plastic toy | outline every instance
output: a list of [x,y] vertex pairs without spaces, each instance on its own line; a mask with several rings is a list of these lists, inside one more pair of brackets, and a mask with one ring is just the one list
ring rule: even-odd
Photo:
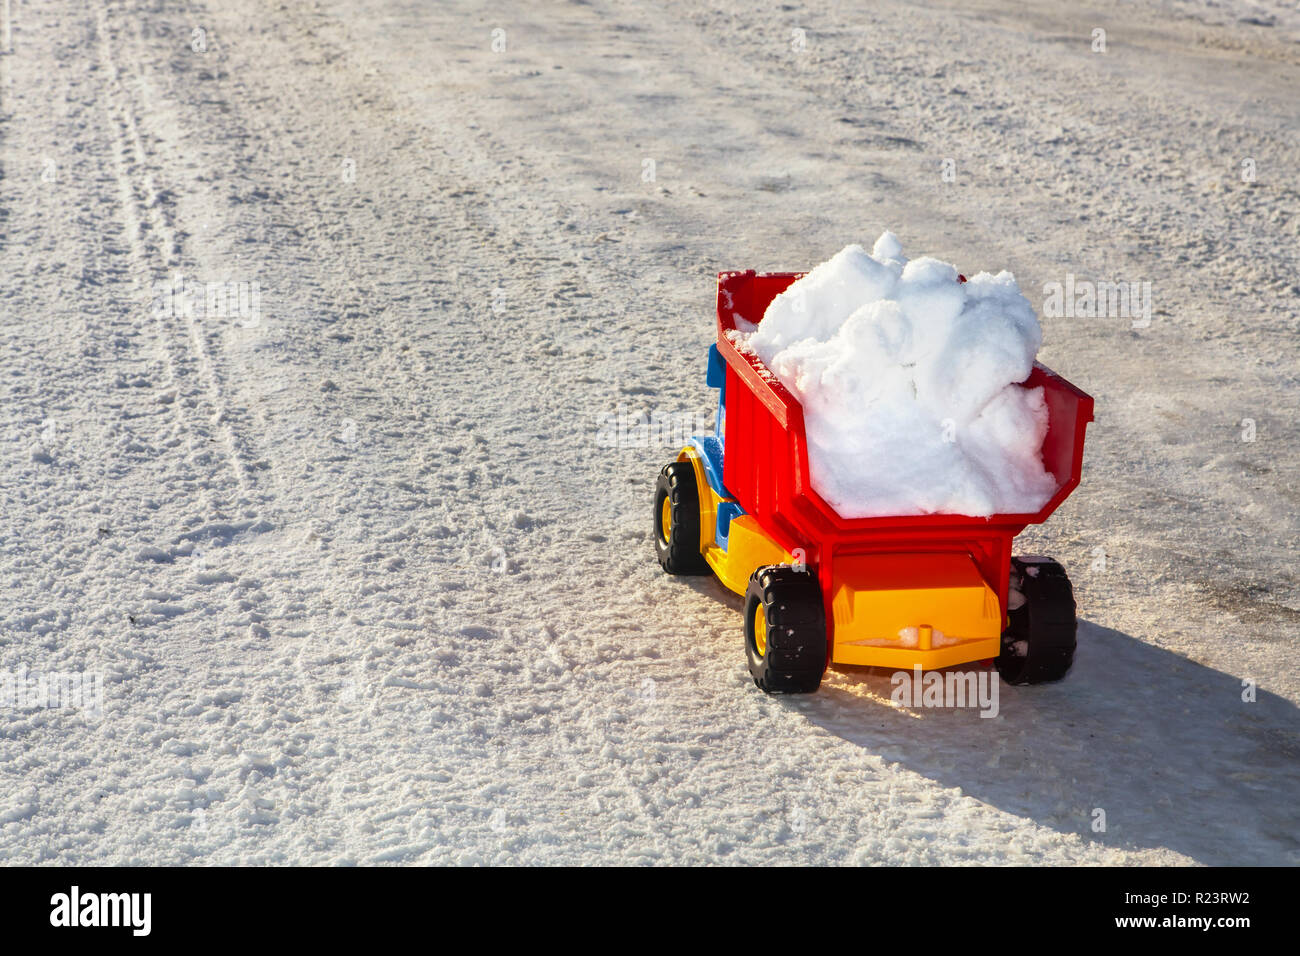
[[725,587],[745,597],[745,645],[751,676],[764,692],[815,692],[829,664],[931,669],[993,659],[1004,680],[1014,684],[1040,683],[1064,677],[1076,649],[1076,607],[1069,579],[1059,564],[1044,557],[1012,557],[1012,540],[1029,524],[1045,521],[1079,483],[1086,424],[1093,419],[1093,399],[1037,362],[1024,387],[1043,387],[1050,415],[1042,461],[1059,483],[1055,494],[1039,512],[975,517],[941,514],[843,519],[811,487],[802,407],[756,356],[740,352],[729,337],[738,319],[759,320],[771,300],[802,274],[743,272],[719,274],[716,344],[709,349],[707,384],[720,390],[715,435],[693,438],[658,476],[654,509],[656,553],[663,568],[673,574],[714,574]]

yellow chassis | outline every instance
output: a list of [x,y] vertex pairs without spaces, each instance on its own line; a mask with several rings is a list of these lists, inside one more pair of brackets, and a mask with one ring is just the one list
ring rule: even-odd
[[[829,630],[832,636],[831,664],[932,669],[996,657],[1001,651],[1001,635],[1005,621],[996,593],[987,585],[970,555],[892,554],[837,556],[831,590]],[[795,556],[776,542],[750,514],[738,515],[731,520],[725,550],[716,540],[717,512],[724,500],[710,485],[698,452],[689,445],[679,453],[678,460],[692,462],[700,500],[700,552],[723,586],[743,597],[753,571],[761,566],[795,563]]]

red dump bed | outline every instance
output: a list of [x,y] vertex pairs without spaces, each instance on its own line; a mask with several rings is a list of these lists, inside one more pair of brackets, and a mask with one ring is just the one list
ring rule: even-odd
[[910,551],[928,545],[940,551],[961,540],[974,554],[984,550],[995,567],[1011,538],[1028,524],[1044,521],[1079,484],[1086,424],[1093,419],[1093,398],[1037,363],[1023,387],[1043,387],[1050,418],[1043,450],[1043,463],[1059,483],[1055,494],[1039,512],[1019,514],[1000,514],[987,518],[941,514],[843,519],[811,487],[804,420],[801,405],[756,356],[739,352],[728,333],[735,331],[737,319],[758,324],[773,298],[804,273],[758,273],[750,271],[719,273],[718,306],[718,347],[727,365],[723,484],[742,507],[769,529],[788,550],[799,546],[812,562],[824,550],[886,550],[894,541],[906,542]]

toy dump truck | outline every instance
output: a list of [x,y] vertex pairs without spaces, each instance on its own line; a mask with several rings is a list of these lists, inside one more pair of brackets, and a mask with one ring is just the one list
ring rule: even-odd
[[738,350],[732,338],[739,322],[758,323],[772,299],[803,274],[745,272],[719,274],[716,344],[710,347],[706,384],[720,390],[715,435],[694,437],[658,476],[654,508],[656,554],[664,570],[674,574],[714,574],[724,586],[744,597],[744,636],[749,669],[757,685],[766,692],[815,692],[829,664],[932,669],[991,659],[1009,684],[1029,684],[1058,680],[1069,670],[1076,648],[1076,607],[1069,579],[1059,564],[1044,557],[1012,557],[1012,541],[1029,524],[1045,521],[1079,483],[1086,425],[1093,419],[1093,399],[1037,362],[1023,388],[1043,388],[1050,419],[1041,455],[1058,488],[1039,512],[973,517],[948,513],[844,519],[812,488],[802,406],[755,355]]

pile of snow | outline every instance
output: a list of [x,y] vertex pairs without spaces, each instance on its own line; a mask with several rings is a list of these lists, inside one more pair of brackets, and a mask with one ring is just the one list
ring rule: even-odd
[[1056,490],[1056,481],[1042,466],[1041,449],[1048,421],[1042,388],[1022,388],[1042,340],[1034,310],[1009,272],[981,273],[961,284],[954,266],[929,257],[906,261],[897,237],[885,231],[870,253],[852,244],[793,284],[772,301],[756,331],[738,336],[800,401],[804,410],[813,487],[843,517],[947,513],[977,516],[1038,511]]

